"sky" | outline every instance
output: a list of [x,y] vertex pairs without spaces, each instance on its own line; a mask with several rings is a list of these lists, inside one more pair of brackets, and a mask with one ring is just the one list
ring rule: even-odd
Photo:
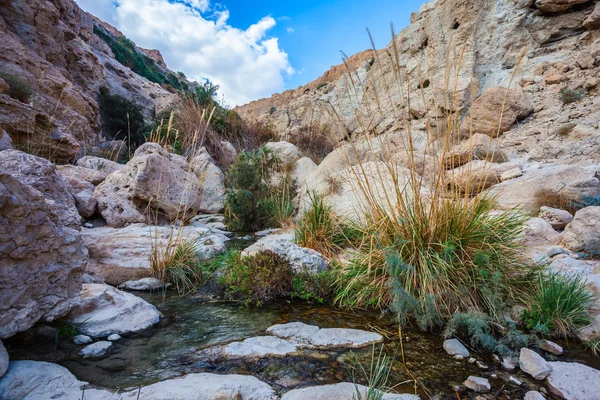
[[170,69],[184,72],[188,78],[202,82],[207,79],[220,86],[219,93],[229,106],[241,105],[254,100],[303,85],[317,78],[333,65],[341,63],[341,50],[349,56],[371,47],[365,28],[369,27],[378,49],[384,47],[391,41],[390,23],[394,24],[397,32],[409,24],[410,14],[418,10],[424,0],[330,0],[326,1],[308,0],[268,0],[260,1],[238,0],[75,0],[83,9],[114,26],[141,47],[160,50]]

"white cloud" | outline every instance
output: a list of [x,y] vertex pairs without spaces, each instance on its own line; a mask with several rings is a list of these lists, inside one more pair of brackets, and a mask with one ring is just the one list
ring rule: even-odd
[[159,49],[171,69],[184,72],[189,78],[198,80],[209,79],[221,87],[220,92],[231,105],[239,105],[258,98],[267,96],[284,89],[284,77],[293,74],[294,70],[289,63],[287,54],[279,47],[277,38],[268,36],[267,32],[276,25],[276,20],[268,15],[245,30],[238,29],[228,25],[229,11],[221,7],[213,7],[208,0],[76,0],[81,7],[116,27],[141,47]]
[[288,33],[293,33],[294,31],[295,30],[291,27],[288,27],[287,30]]

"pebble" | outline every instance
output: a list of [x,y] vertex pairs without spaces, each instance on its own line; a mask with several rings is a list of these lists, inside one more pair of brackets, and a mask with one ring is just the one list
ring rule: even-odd
[[514,371],[516,368],[516,362],[514,358],[507,356],[503,357],[502,360],[501,365],[505,370],[510,371]]
[[110,350],[113,345],[111,342],[104,341],[99,341],[89,345],[84,348],[80,351],[80,355],[84,358],[91,358],[100,357],[106,354]]
[[548,340],[543,339],[539,341],[539,348],[545,351],[554,355],[559,356],[563,354],[563,348],[559,345],[553,342]]
[[89,336],[83,335],[77,335],[73,337],[73,343],[79,345],[88,344],[92,342],[92,340]]
[[453,356],[458,355],[462,356],[464,358],[469,357],[470,353],[466,347],[458,340],[453,338],[454,339],[448,339],[443,342],[443,348],[448,354]]
[[511,382],[518,386],[520,386],[522,385],[522,381],[519,380],[513,376],[510,376],[509,378],[509,382]]
[[86,223],[85,222],[84,227],[89,229],[94,227],[92,223]]
[[476,365],[479,369],[486,370],[488,369],[488,365],[480,361],[478,361],[477,360]]
[[491,386],[488,380],[485,378],[473,376],[469,376],[467,380],[463,383],[466,387],[476,392],[481,393],[486,393],[491,390]]
[[112,342],[117,341],[121,339],[121,336],[118,334],[113,334],[109,336],[108,335],[107,340]]
[[474,358],[472,357],[468,359],[468,361],[470,364],[474,364],[477,360]]

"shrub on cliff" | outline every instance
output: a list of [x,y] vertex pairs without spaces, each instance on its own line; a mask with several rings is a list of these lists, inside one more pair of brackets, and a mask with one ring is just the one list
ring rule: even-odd
[[108,136],[119,140],[123,140],[131,147],[136,147],[145,142],[145,137],[144,133],[147,128],[142,113],[142,107],[123,97],[111,94],[108,88],[101,87],[99,93],[99,102],[100,112],[104,133]]

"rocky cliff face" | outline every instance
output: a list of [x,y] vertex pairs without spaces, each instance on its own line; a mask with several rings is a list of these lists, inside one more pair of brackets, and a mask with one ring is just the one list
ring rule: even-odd
[[[338,137],[342,139],[357,134],[363,129],[356,119],[355,110],[371,110],[369,128],[381,133],[401,132],[410,118],[413,132],[426,130],[426,120],[448,113],[449,101],[463,120],[468,114],[471,102],[493,87],[510,85],[523,95],[533,108],[529,115],[519,115],[520,124],[515,125],[510,121],[500,144],[514,155],[544,161],[567,158],[600,160],[599,143],[600,100],[598,86],[600,67],[600,6],[597,1],[575,0],[508,0],[490,1],[468,0],[432,0],[411,16],[411,24],[395,37],[387,47],[377,52],[361,53],[350,58],[348,75],[345,65],[334,67],[316,81],[298,89],[247,104],[236,109],[241,117],[270,124],[283,139],[295,135],[305,126],[329,121],[334,109]],[[391,58],[397,56],[404,87],[396,86]],[[580,101],[567,104],[561,100],[560,89],[571,91],[581,97]],[[511,83],[511,74],[522,52],[524,57]]]
[[[109,86],[111,93],[120,95],[142,106],[145,117],[149,119],[171,102],[176,96],[160,86],[138,75],[115,60],[114,55],[108,45],[94,31],[94,26],[100,22],[79,8],[73,0],[31,1],[0,1],[0,79],[0,126],[12,137],[14,145],[26,147],[34,143],[40,144],[50,152],[57,161],[69,161],[85,153],[103,140],[98,107],[98,91],[101,86]],[[156,51],[147,51],[148,56],[157,61],[161,68],[166,69],[161,55]],[[26,94],[22,96],[11,95],[11,88]],[[112,27],[112,34],[119,35],[118,31]],[[103,29],[107,30],[107,24],[103,24]]]

